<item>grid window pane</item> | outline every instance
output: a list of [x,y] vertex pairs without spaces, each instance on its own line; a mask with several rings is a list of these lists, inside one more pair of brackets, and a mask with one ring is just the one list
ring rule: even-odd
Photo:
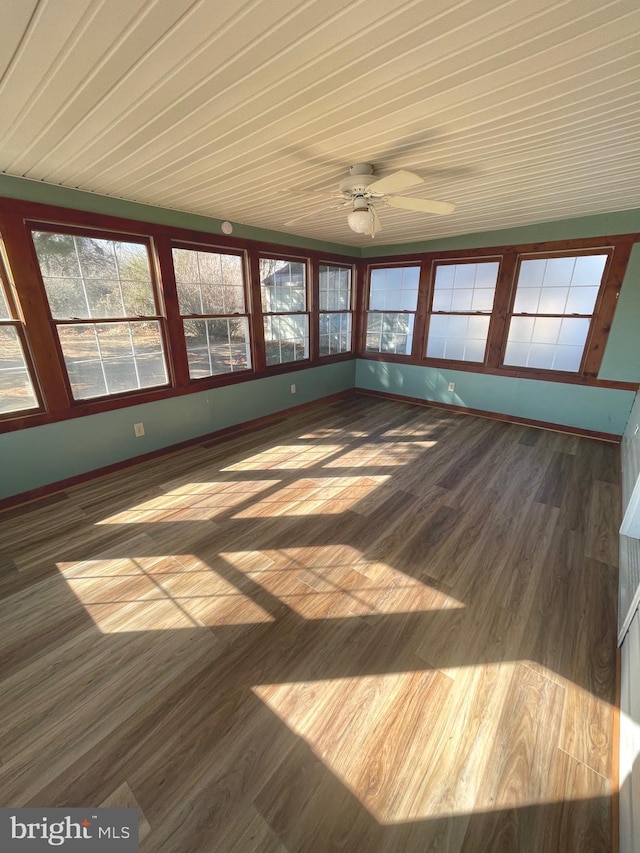
[[579,370],[582,357],[583,346],[556,346],[553,365],[553,369],[575,372]]
[[426,355],[431,358],[442,358],[473,362],[483,362],[484,358],[490,318],[482,315],[432,315],[430,323]]
[[454,273],[453,288],[472,288],[474,283],[475,275],[474,265],[470,264],[462,264],[454,266]]
[[558,343],[583,347],[586,341],[589,329],[590,322],[587,318],[582,319],[576,318],[564,318],[561,322],[561,326],[558,338]]
[[532,337],[532,341],[536,343],[556,343],[559,335],[561,324],[560,318],[539,317],[535,319]]
[[415,311],[417,306],[418,291],[420,268],[416,266],[400,267],[376,268],[371,270],[369,310],[396,311],[400,310]]
[[435,287],[436,291],[440,290],[453,289],[456,270],[456,264],[438,265],[436,271]]
[[[432,307],[432,312],[465,312],[474,311],[490,313],[492,311],[499,268],[499,262],[481,262],[479,263],[440,264],[436,266]],[[454,358],[462,360],[483,360],[484,356],[477,358],[478,346],[473,346],[474,358],[469,358],[470,350],[465,350],[464,358],[460,357],[460,347],[451,343],[446,357]],[[442,351],[442,342],[439,341],[428,347],[428,356],[441,358],[446,356],[430,354]]]
[[513,317],[511,321],[508,341],[526,342],[530,342],[532,339],[535,320],[534,318]]
[[[547,299],[561,302],[563,298],[557,291],[564,293],[564,299],[572,300],[575,292],[585,287],[589,294],[581,293],[577,299],[590,304],[590,308],[582,313],[591,313],[595,303],[608,255],[591,255],[587,256],[540,259],[526,259],[521,262],[517,286],[517,296],[513,312],[528,310],[519,303],[521,289],[535,288],[539,290],[541,300]],[[567,307],[557,311],[547,311],[540,307],[540,313],[561,313],[565,310],[572,311]]]
[[579,369],[590,323],[587,318],[522,318],[514,317],[511,321],[504,361],[505,365],[545,369],[577,371]]
[[[73,395],[77,399],[86,399],[168,384],[168,377],[159,322],[155,318],[157,309],[147,244],[128,241],[34,231],[32,235],[52,316],[58,320],[97,318],[98,322],[73,325],[58,323],[57,330]],[[112,317],[123,318],[123,322],[103,323],[98,320]]]
[[174,248],[172,251],[180,311],[183,316],[198,314],[207,315],[245,313],[245,290],[242,260],[241,256],[179,248]]
[[547,314],[563,314],[566,310],[566,303],[569,291],[568,287],[549,287],[542,289],[538,309],[538,313]]
[[578,257],[577,256],[572,281],[572,287],[592,286],[599,287],[604,271],[607,259],[607,255],[587,255]]
[[526,260],[521,263],[518,279],[518,289],[531,287],[540,288],[542,285],[546,267],[546,260],[542,259],[534,259],[532,260]]
[[535,343],[531,343],[529,350],[528,366],[533,368],[544,369],[552,369],[553,365],[553,359],[555,351],[555,347],[551,344]]
[[0,286],[0,319],[10,319],[11,316],[6,298],[1,285]]
[[320,311],[327,311],[350,310],[351,306],[351,269],[320,264],[319,269],[319,305]]
[[577,286],[579,287],[571,287],[569,291],[566,307],[566,313],[573,314],[592,314],[594,310],[599,290],[599,286],[587,287]]
[[465,289],[452,290],[452,311],[471,311],[473,295],[473,290],[465,288]]
[[296,262],[266,258],[261,258],[260,263],[260,275],[262,310],[267,313],[282,313],[294,311],[306,311],[306,271],[304,262]]
[[85,399],[166,384],[168,380],[159,325],[158,321],[140,322],[85,324],[59,327],[58,332],[73,393],[76,399]]
[[190,375],[192,379],[250,369],[251,365],[248,322],[246,316],[237,318],[198,320],[184,320],[184,328]]
[[525,287],[521,289],[519,285],[516,295],[514,306],[514,313],[526,313],[533,314],[538,313],[542,289],[539,287]]
[[39,404],[24,347],[23,324],[13,313],[13,307],[9,302],[4,265],[0,257],[0,416],[39,408]]
[[575,257],[559,257],[547,259],[543,283],[543,287],[565,287],[570,285],[571,279],[574,271],[575,261]]
[[319,350],[321,357],[351,351],[351,313],[320,313],[319,318]]
[[145,245],[134,243],[71,235],[56,234],[35,231],[33,238],[46,292],[54,319],[61,319],[156,316],[156,309],[148,253]]
[[17,330],[12,326],[0,326],[0,415],[38,407],[38,403],[27,365],[21,342]]
[[267,365],[271,365],[296,361],[305,359],[309,357],[309,323],[307,315],[288,315],[284,314],[279,316],[269,316],[264,318],[265,349]]
[[486,288],[478,288],[474,289],[472,299],[471,309],[475,311],[491,312],[494,300],[494,292],[495,288],[490,289],[485,287]]
[[432,309],[434,312],[439,311],[451,311],[452,307],[452,303],[453,289],[441,289],[434,292]]
[[470,362],[483,362],[485,357],[486,347],[486,335],[484,339],[468,339],[464,341],[465,345],[464,354],[462,360]]
[[367,320],[366,349],[370,351],[392,353],[402,355],[410,355],[412,347],[414,319],[414,314],[398,313],[370,313]]
[[[580,369],[583,353],[608,256],[607,254],[522,260],[520,265],[513,314],[510,323],[504,361],[504,365],[576,372]],[[557,316],[517,316],[521,314]]]

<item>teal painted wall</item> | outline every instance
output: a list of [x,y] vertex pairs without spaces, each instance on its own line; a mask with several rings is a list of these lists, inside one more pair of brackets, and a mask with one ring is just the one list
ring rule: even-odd
[[[237,424],[321,398],[354,387],[356,362],[352,360],[167,399],[0,435],[0,498],[4,498],[194,438]],[[146,435],[140,438],[135,438],[133,424],[143,421]],[[296,395],[290,393],[290,383],[296,383]]]
[[[568,426],[620,435],[624,432],[634,398],[634,392],[473,373],[461,371],[358,359],[356,370],[356,387],[368,390],[388,392],[426,400]],[[450,393],[447,389],[450,382],[455,382],[455,391]]]

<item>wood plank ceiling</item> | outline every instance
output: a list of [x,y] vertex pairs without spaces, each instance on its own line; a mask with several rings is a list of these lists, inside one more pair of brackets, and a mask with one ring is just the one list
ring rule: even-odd
[[638,207],[640,201],[640,7],[637,0],[461,0],[351,0],[195,0],[0,0],[0,169],[7,174],[212,216],[240,223],[357,246],[372,242],[348,230],[345,210],[326,209],[333,191],[351,163],[370,162],[382,176],[402,167],[419,173],[426,183],[403,194],[455,202],[456,212],[443,216],[382,208],[378,243],[401,243]]

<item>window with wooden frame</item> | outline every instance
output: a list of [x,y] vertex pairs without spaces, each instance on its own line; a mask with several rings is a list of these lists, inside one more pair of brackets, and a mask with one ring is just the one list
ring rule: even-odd
[[411,355],[418,298],[420,275],[420,265],[394,266],[385,265],[369,269],[369,287],[365,345],[366,351],[401,355]]
[[265,364],[269,366],[309,359],[309,319],[307,289],[307,263],[302,261],[273,257],[260,257],[259,264],[260,290],[264,329]]
[[602,250],[594,250],[589,252],[541,255],[521,255],[517,266],[513,302],[508,325],[503,360],[505,366],[578,373],[581,369],[594,314],[610,253]]
[[20,315],[15,293],[10,285],[2,255],[0,251],[0,417],[40,409],[40,403],[25,334],[24,324]]
[[[444,253],[437,255],[405,256],[404,265],[376,264],[369,267],[368,305],[365,314],[365,338],[361,356],[373,358],[389,355],[391,359],[498,375],[546,379],[552,381],[622,387],[626,383],[597,377],[620,290],[636,235],[623,235],[600,241],[591,238],[553,243]],[[407,287],[407,269],[411,272]]]
[[331,264],[319,264],[319,355],[323,357],[350,352],[352,348],[352,268]]
[[434,263],[431,308],[427,334],[426,357],[431,358],[482,363],[485,359],[489,329],[494,303],[499,267],[499,260],[438,262]]
[[52,320],[57,334],[72,394],[75,400],[85,400],[167,385],[168,377],[158,296],[154,282],[148,241],[143,238],[98,234],[78,230],[52,231],[38,228],[31,231]]
[[247,370],[252,367],[245,275],[245,263],[243,253],[174,246],[172,250],[177,293],[187,352],[190,378],[194,379]]

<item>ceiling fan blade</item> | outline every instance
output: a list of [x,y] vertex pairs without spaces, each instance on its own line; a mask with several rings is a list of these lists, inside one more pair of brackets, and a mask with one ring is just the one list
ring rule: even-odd
[[452,213],[456,207],[453,203],[443,202],[420,198],[396,196],[391,195],[384,198],[384,202],[388,205],[392,207],[420,212],[444,215]]
[[370,209],[372,215],[373,223],[373,228],[372,237],[374,237],[376,233],[380,232],[382,229],[382,225],[379,218],[378,214],[375,208],[371,204]]
[[424,183],[424,179],[414,173],[404,170],[399,171],[378,180],[368,186],[368,191],[383,194],[401,191],[420,184]]

